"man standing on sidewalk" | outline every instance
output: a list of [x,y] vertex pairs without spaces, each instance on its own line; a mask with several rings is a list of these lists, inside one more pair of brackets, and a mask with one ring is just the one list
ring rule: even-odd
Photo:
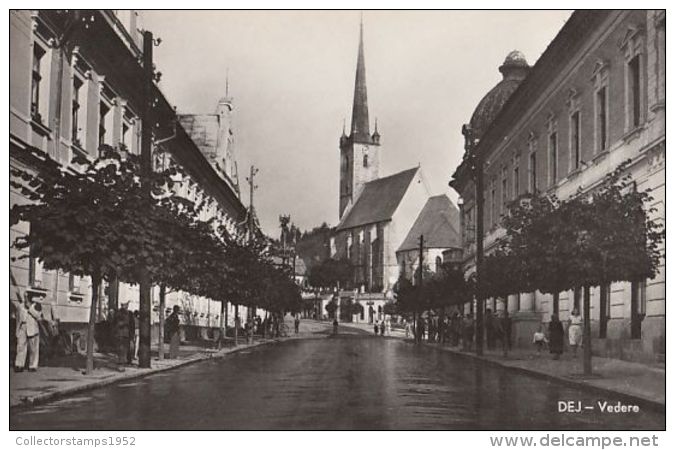
[[39,320],[41,320],[41,312],[37,309],[32,297],[29,293],[24,293],[24,303],[13,301],[16,311],[16,327],[17,351],[14,368],[17,373],[23,371],[28,356],[29,358],[29,371],[36,372],[39,362]]
[[298,314],[296,314],[294,323],[295,327],[295,334],[298,334],[299,332],[300,323],[300,319]]
[[117,345],[118,363],[118,371],[123,372],[128,361],[130,346],[130,317],[128,307],[129,302],[120,303],[120,307],[115,315],[115,325]]

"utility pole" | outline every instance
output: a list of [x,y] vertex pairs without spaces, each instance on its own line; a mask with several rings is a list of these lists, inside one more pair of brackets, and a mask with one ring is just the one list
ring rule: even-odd
[[[423,299],[423,266],[424,258],[423,254],[424,248],[424,236],[420,234],[419,243],[419,276],[418,299],[418,308],[422,305]],[[423,337],[420,333],[421,329],[417,325],[418,320],[416,317],[415,322],[415,335],[417,343],[423,341]]]
[[245,179],[249,184],[249,206],[248,223],[249,241],[252,240],[254,223],[253,222],[253,217],[254,205],[253,201],[254,197],[254,191],[259,187],[254,184],[254,178],[259,171],[260,170],[253,165],[251,165],[250,170],[250,175]]
[[[143,109],[141,139],[141,169],[143,193],[147,198],[151,198],[151,188],[150,184],[152,169],[152,131],[154,122],[153,113],[153,91],[154,86],[153,49],[154,43],[152,31],[143,31],[143,70],[144,74],[143,87]],[[149,273],[146,266],[141,265],[140,271],[139,290],[140,297],[139,320],[139,368],[151,368],[151,356],[150,352],[151,340],[151,285]]]

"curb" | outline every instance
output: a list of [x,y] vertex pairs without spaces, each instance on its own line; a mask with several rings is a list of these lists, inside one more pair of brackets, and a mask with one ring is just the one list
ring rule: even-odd
[[26,409],[58,399],[71,395],[97,389],[103,387],[122,382],[142,378],[159,373],[186,366],[199,362],[212,359],[223,358],[234,353],[252,348],[282,342],[281,340],[277,339],[239,347],[226,352],[212,353],[203,353],[197,354],[198,356],[183,360],[173,365],[165,367],[151,368],[145,371],[133,373],[129,373],[118,377],[113,376],[93,382],[60,390],[23,398],[21,399],[22,403],[10,405],[10,412],[12,412]]
[[[665,414],[666,410],[666,405],[662,402],[604,387],[595,385],[579,380],[575,380],[565,377],[521,367],[509,365],[496,360],[473,354],[461,352],[453,349],[439,347],[426,343],[422,343],[427,347],[453,354],[468,359],[482,363],[510,370],[542,379],[552,380],[570,387],[582,389],[587,391],[601,394],[610,395],[617,398],[622,401],[633,403],[650,410]],[[415,343],[404,339],[405,343],[413,344]]]

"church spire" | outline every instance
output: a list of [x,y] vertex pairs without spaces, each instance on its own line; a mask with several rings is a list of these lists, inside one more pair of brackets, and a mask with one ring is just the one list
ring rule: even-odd
[[357,64],[356,73],[351,126],[351,138],[356,142],[369,142],[370,140],[366,82],[365,65],[363,38],[363,20],[361,17]]

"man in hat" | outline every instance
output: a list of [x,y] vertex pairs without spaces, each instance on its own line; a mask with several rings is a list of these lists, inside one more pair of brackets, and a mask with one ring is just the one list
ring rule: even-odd
[[13,301],[16,311],[16,327],[17,351],[14,368],[15,372],[21,372],[25,368],[27,356],[29,359],[29,371],[36,372],[39,362],[39,339],[40,335],[39,322],[41,319],[41,308],[37,307],[32,294],[27,291],[24,295],[24,302]]
[[125,369],[124,365],[128,363],[128,356],[130,344],[130,320],[128,308],[129,300],[120,304],[120,306],[115,315],[115,327],[117,344],[118,362],[118,371],[124,371]]
[[174,305],[172,314],[167,318],[165,323],[166,331],[170,341],[169,359],[174,359],[178,357],[178,353],[180,344],[180,308],[178,305]]

